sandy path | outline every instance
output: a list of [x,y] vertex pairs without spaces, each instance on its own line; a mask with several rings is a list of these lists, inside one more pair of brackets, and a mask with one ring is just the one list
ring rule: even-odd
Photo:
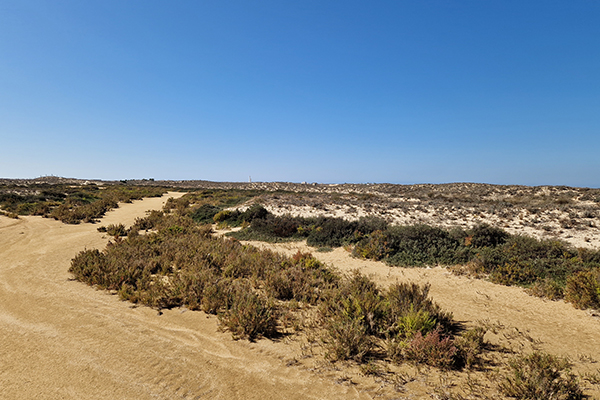
[[[245,341],[232,341],[229,334],[218,332],[216,319],[199,312],[186,312],[180,309],[170,310],[159,316],[156,311],[144,307],[134,308],[112,295],[71,280],[68,271],[71,258],[85,248],[103,248],[107,241],[96,230],[97,224],[66,225],[56,221],[39,217],[27,217],[17,220],[0,217],[0,399],[11,399],[303,399],[367,398],[354,388],[336,385],[299,368],[286,367],[280,351],[273,351],[278,345],[266,340],[255,344]],[[160,209],[168,196],[123,205],[107,214],[102,225],[122,222],[127,225],[150,209]]]

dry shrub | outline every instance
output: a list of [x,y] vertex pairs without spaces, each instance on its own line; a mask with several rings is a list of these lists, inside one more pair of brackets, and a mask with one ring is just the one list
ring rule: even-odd
[[600,310],[600,269],[592,269],[594,270],[581,271],[569,277],[567,281],[565,292],[565,300],[572,303],[576,307],[582,309],[591,308]]
[[564,294],[564,289],[554,279],[545,278],[536,280],[533,285],[526,290],[528,294],[535,296],[552,300],[558,300],[563,298]]
[[328,348],[328,358],[335,360],[353,359],[359,362],[373,349],[375,341],[373,335],[380,334],[383,330],[382,324],[385,313],[383,299],[375,283],[357,271],[353,271],[352,275],[346,279],[337,286],[330,289],[326,298],[320,305],[319,309],[324,328],[323,340]]
[[485,348],[485,342],[484,337],[486,332],[485,328],[478,326],[464,332],[455,339],[454,343],[457,349],[457,360],[461,365],[469,369],[482,364],[481,356]]
[[219,320],[227,330],[231,332],[234,339],[245,338],[253,340],[260,336],[269,337],[273,336],[276,332],[277,313],[274,304],[267,298],[253,292],[251,285],[249,283],[241,281],[234,284],[232,292],[232,300],[230,308],[224,312],[219,314]]
[[116,237],[128,236],[127,235],[128,231],[124,224],[111,224],[106,227],[106,233],[111,236]]
[[271,296],[281,300],[294,300],[315,304],[323,297],[325,290],[337,283],[337,278],[324,264],[320,262],[309,253],[303,253],[299,251],[292,258],[281,262],[278,267],[271,268],[265,275],[264,290]]
[[583,395],[576,376],[570,372],[570,365],[568,361],[552,355],[541,352],[535,352],[529,355],[518,356],[509,362],[509,373],[504,376],[499,384],[500,391],[511,398],[522,399],[573,400],[583,399]]
[[417,332],[413,338],[408,344],[404,350],[404,357],[408,360],[444,369],[450,368],[454,363],[454,358],[457,352],[456,348],[453,341],[450,337],[441,335],[439,330],[435,330],[423,336],[421,332]]
[[201,308],[204,312],[215,315],[229,308],[233,302],[232,295],[232,279],[223,279],[217,278],[205,286],[202,296],[201,304]]
[[337,314],[330,318],[325,320],[325,332],[323,340],[327,348],[326,357],[334,361],[351,359],[360,362],[372,351],[374,344],[373,338],[367,334],[367,326],[359,319],[354,318],[341,314]]

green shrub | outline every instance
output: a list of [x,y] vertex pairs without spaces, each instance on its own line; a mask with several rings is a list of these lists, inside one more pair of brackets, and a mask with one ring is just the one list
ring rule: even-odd
[[287,216],[276,217],[269,213],[265,218],[253,219],[249,227],[237,232],[233,232],[228,235],[239,240],[259,240],[269,242],[278,242],[290,240],[300,240],[304,238],[304,234],[299,233],[301,219]]
[[357,222],[352,222],[339,218],[329,218],[321,217],[316,221],[314,229],[310,230],[307,240],[307,244],[314,247],[322,247],[326,246],[331,247],[339,247],[349,242],[354,235],[357,226]]
[[570,372],[570,362],[551,355],[540,352],[535,352],[529,355],[519,356],[510,361],[508,374],[502,378],[499,387],[503,394],[518,399],[578,400],[583,398],[583,394],[575,375]]
[[213,216],[213,221],[216,223],[224,222],[230,219],[233,213],[229,210],[224,210],[217,213]]
[[189,215],[195,222],[200,223],[212,223],[214,216],[221,212],[221,208],[210,204],[204,204],[199,207],[192,210]]
[[558,300],[564,298],[564,288],[557,281],[550,278],[545,278],[543,279],[537,279],[532,286],[527,289],[527,293],[539,297],[546,298],[552,300]]
[[462,245],[446,231],[440,228],[423,225],[412,225],[410,226],[398,226],[390,227],[385,233],[388,250],[385,262],[391,265],[400,266],[444,264],[448,265],[469,260],[466,250],[461,252],[459,248]]
[[251,222],[256,219],[262,219],[266,218],[269,213],[261,204],[256,203],[251,206],[247,208],[244,212],[242,212],[240,216],[241,222]]
[[510,235],[505,231],[499,228],[493,227],[487,224],[482,224],[473,228],[470,232],[470,245],[477,248],[488,247],[495,247],[499,245],[503,244],[509,239]]
[[367,217],[361,217],[358,221],[356,225],[356,231],[361,235],[367,235],[373,232],[378,231],[385,231],[388,227],[388,223],[383,219],[378,217],[371,216]]

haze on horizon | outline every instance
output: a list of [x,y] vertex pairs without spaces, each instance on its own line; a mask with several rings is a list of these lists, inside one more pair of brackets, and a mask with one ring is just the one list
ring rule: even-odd
[[217,2],[137,0],[125,1],[88,1],[10,0],[0,3],[0,178],[31,178],[47,175],[95,179],[192,179],[220,181],[273,181],[340,183],[389,182],[396,183],[480,182],[484,183],[600,187],[600,1],[505,1],[501,2],[389,1]]

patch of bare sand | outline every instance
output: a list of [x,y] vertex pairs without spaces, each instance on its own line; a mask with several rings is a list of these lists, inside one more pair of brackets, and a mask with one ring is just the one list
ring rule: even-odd
[[[494,326],[496,333],[490,332],[485,337],[489,342],[517,352],[528,352],[537,349],[568,358],[574,363],[574,371],[580,374],[600,374],[600,316],[589,311],[577,310],[570,304],[563,301],[549,301],[528,295],[522,288],[497,285],[483,280],[457,276],[442,267],[430,268],[408,268],[388,267],[385,263],[353,258],[344,248],[337,248],[330,252],[317,252],[303,242],[276,244],[252,241],[243,243],[292,255],[299,251],[310,252],[321,261],[343,272],[349,272],[356,269],[369,276],[384,288],[397,281],[406,281],[431,284],[430,296],[445,309],[452,312],[456,320],[469,327],[481,321],[490,326]],[[600,399],[600,386],[588,387],[586,393]],[[464,378],[454,377],[459,381]]]
[[[82,249],[103,248],[108,240],[96,231],[98,224],[66,225],[54,220],[27,216],[16,221],[0,216],[0,398],[5,399],[209,399],[360,399],[369,397],[348,385],[337,385],[299,368],[287,367],[278,349],[285,345],[267,341],[253,343],[231,340],[230,334],[218,332],[216,319],[200,312],[187,312],[182,309],[170,310],[159,316],[156,311],[145,307],[136,308],[112,295],[71,280],[68,271],[71,259]],[[100,224],[123,223],[129,225],[149,209],[160,209],[168,197],[177,197],[182,193],[171,193],[166,196],[125,204],[107,214]]]

